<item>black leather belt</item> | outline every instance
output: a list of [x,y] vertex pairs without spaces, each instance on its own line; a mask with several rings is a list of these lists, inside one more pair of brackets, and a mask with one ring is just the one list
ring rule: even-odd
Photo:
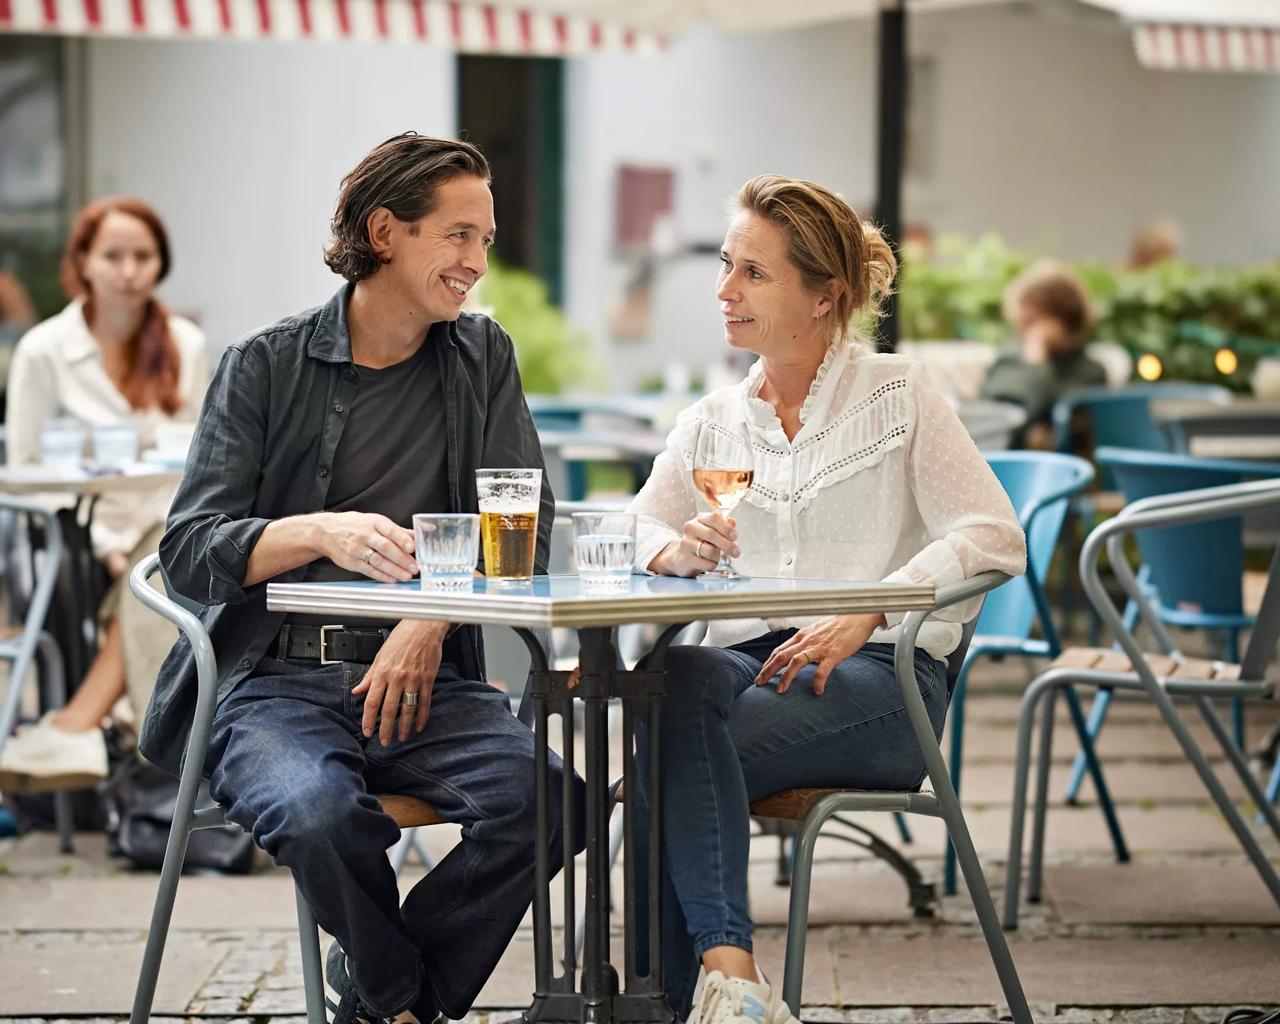
[[317,660],[324,665],[346,662],[360,664],[372,663],[389,634],[387,629],[350,629],[341,624],[317,626],[293,624],[282,627],[278,635],[276,654],[277,659],[302,659]]

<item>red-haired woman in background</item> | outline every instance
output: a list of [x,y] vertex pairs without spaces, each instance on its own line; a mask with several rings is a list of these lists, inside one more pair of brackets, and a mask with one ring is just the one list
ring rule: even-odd
[[[46,421],[57,418],[77,420],[87,429],[132,423],[138,430],[141,449],[151,447],[158,426],[177,421],[195,421],[210,376],[204,335],[191,321],[169,314],[154,294],[172,263],[167,233],[155,210],[137,199],[118,197],[94,201],[80,211],[71,230],[59,276],[71,303],[59,314],[27,331],[18,344],[11,363],[7,392],[6,443],[10,466],[41,462],[40,431]],[[129,685],[149,686],[172,637],[160,633],[153,620],[131,629],[134,609],[121,600],[126,572],[136,561],[155,550],[172,495],[170,487],[99,499],[91,530],[92,548],[115,581],[99,612],[102,641],[99,652],[69,704],[15,735],[0,756],[0,789],[13,774],[80,783],[105,776],[108,762],[100,724]],[[148,643],[148,634],[162,639]]]

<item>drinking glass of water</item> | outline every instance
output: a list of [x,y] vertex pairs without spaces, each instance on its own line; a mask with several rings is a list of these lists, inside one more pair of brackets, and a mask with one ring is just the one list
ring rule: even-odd
[[43,423],[40,429],[40,442],[42,462],[47,466],[67,470],[77,470],[81,468],[84,454],[85,440],[84,428],[78,420],[63,418],[49,420]]
[[585,512],[573,514],[572,519],[575,556],[579,578],[584,584],[595,587],[626,588],[632,573],[635,551],[636,515],[623,512]]
[[121,470],[137,462],[139,451],[139,430],[133,423],[122,423],[111,425],[94,427],[91,431],[95,460],[100,466]]
[[420,570],[420,584],[423,589],[463,589],[471,586],[478,555],[480,537],[479,514],[414,514],[413,519],[416,555]]

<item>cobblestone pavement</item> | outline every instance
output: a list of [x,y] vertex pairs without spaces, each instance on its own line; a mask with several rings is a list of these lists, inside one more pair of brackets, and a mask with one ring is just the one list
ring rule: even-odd
[[[1149,707],[1118,704],[1100,746],[1135,860],[1116,865],[1095,805],[1063,806],[1062,781],[1074,748],[1065,729],[1056,745],[1044,901],[1026,911],[1009,942],[1037,1020],[1054,1024],[1209,1024],[1237,1005],[1280,1005],[1280,913]],[[934,920],[912,918],[903,884],[884,864],[833,838],[819,840],[807,951],[804,1020],[815,1022],[989,1022],[1007,1015],[967,895],[944,898]],[[155,875],[134,874],[106,855],[102,836],[81,835],[75,856],[59,856],[48,834],[0,842],[0,1017],[4,1024],[120,1021],[127,1016],[155,885]],[[265,863],[249,878],[184,877],[156,1003],[159,1022],[304,1021],[291,883],[285,874]],[[976,674],[969,705],[964,791],[967,817],[996,900],[1003,882],[1014,724],[1023,669],[1004,664]],[[752,846],[752,897],[759,957],[767,970],[780,975],[788,891],[773,884],[778,840],[767,837]],[[508,1020],[529,994],[532,975],[531,939],[526,922],[469,1020],[477,1024]],[[914,843],[899,843],[888,817],[859,817],[912,859],[929,880],[939,877],[942,831],[935,819],[913,819]],[[1258,711],[1248,725],[1255,741],[1280,722],[1280,710]],[[450,829],[426,830],[427,845],[437,857],[455,841]],[[1280,862],[1280,843],[1265,840],[1272,862]],[[403,878],[409,885],[422,868],[410,867]]]

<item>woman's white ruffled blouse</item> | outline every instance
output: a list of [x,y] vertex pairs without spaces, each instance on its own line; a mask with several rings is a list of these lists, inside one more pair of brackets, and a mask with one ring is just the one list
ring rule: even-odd
[[[629,508],[638,515],[636,567],[641,572],[666,544],[679,538],[683,523],[709,508],[695,493],[690,472],[698,431],[709,422],[749,440],[753,453],[754,482],[734,514],[741,556],[734,564],[747,575],[807,579],[856,579],[951,584],[993,568],[1017,576],[1025,569],[1025,538],[1010,502],[952,408],[918,362],[903,356],[870,354],[851,344],[831,346],[800,411],[801,429],[789,442],[771,405],[757,396],[762,379],[759,362],[741,383],[711,393],[681,414],[648,480]],[[944,659],[959,643],[962,623],[975,614],[976,601],[936,612],[921,628],[917,644],[935,658]],[[712,621],[704,643],[726,647],[771,630],[807,625],[811,618]],[[888,614],[889,627],[873,634],[871,642],[895,642],[903,614]]]

